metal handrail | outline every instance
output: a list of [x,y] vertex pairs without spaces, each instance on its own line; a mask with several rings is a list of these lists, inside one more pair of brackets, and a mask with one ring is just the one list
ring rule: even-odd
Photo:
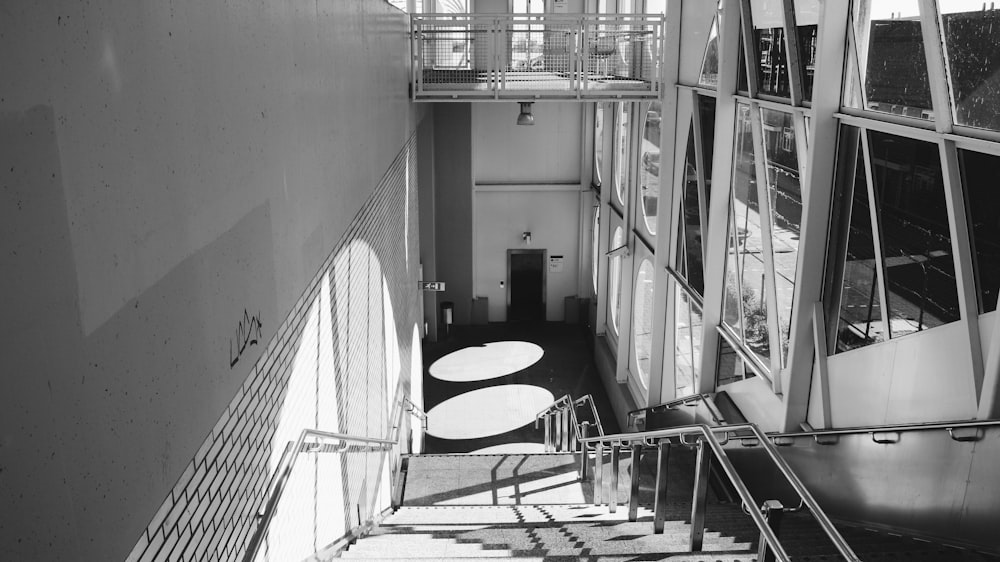
[[375,451],[387,451],[398,445],[399,434],[403,412],[408,412],[422,420],[422,431],[427,430],[427,414],[404,395],[399,403],[395,422],[390,430],[390,438],[384,439],[351,435],[306,428],[302,430],[296,442],[289,441],[267,486],[266,502],[260,507],[256,515],[257,525],[243,558],[243,562],[252,562],[256,557],[262,542],[264,531],[269,527],[288,479],[299,457],[299,453],[311,450],[305,447],[307,438],[313,438],[324,441],[339,441],[341,445],[340,449],[330,452],[343,454],[353,447]]
[[830,435],[843,435],[886,432],[901,432],[931,430],[950,430],[962,428],[1000,426],[1000,420],[964,420],[949,422],[933,422],[906,424],[860,426],[844,428],[811,430],[801,432],[779,433],[769,433],[765,435],[770,439],[779,438],[790,438],[807,436],[812,437],[820,437]]
[[[818,523],[842,556],[849,561],[860,560],[840,534],[804,485],[778,453],[774,445],[755,424],[746,424],[712,427],[702,424],[634,433],[628,433],[584,438],[579,440],[584,446],[591,443],[624,445],[635,443],[644,445],[672,437],[682,438],[692,435],[699,436],[712,451],[745,506],[754,506],[758,505],[746,485],[737,473],[715,434],[726,434],[749,431],[755,435],[774,464],[799,496],[802,502],[812,513]],[[781,545],[775,534],[759,511],[755,509],[749,509],[749,514],[760,531],[763,538],[779,560],[789,560],[788,556]]]
[[638,408],[627,413],[627,425],[632,426],[635,418],[646,412],[650,412],[655,413],[659,411],[664,411],[675,406],[684,405],[701,401],[706,407],[713,418],[713,422],[722,424],[726,423],[724,417],[715,405],[711,394],[701,393],[686,396],[644,408]]
[[582,434],[576,412],[576,408],[585,403],[589,404],[599,435],[604,435],[604,431],[598,410],[591,394],[588,394],[574,400],[569,394],[565,394],[548,406],[540,411],[535,416],[535,427],[537,430],[539,420],[545,417],[553,415],[561,411],[569,410],[572,423],[572,428],[578,440]]

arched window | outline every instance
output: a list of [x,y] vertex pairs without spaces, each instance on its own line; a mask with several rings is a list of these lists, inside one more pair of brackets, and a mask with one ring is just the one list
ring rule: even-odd
[[617,103],[618,109],[616,113],[615,130],[614,176],[615,188],[615,194],[617,201],[623,208],[626,204],[628,189],[629,134],[629,103]]
[[650,360],[652,349],[652,340],[651,336],[652,326],[654,289],[654,269],[650,259],[643,259],[636,276],[633,300],[633,339],[639,382],[644,390],[648,390],[650,374]]
[[640,188],[642,212],[648,232],[655,235],[657,228],[657,212],[660,189],[660,139],[661,107],[660,102],[652,102],[649,107],[644,118],[643,133],[640,146],[641,157],[640,182]]
[[604,123],[605,103],[597,103],[595,111],[594,128],[594,135],[593,139],[594,145],[594,167],[593,171],[592,184],[597,187],[602,187],[602,171],[604,159],[604,148],[603,144],[604,136]]
[[[621,303],[621,286],[622,258],[621,254],[617,254],[612,257],[609,270],[609,291],[608,296],[612,330],[617,335],[619,331],[619,322]],[[620,247],[624,241],[624,233],[621,227],[616,227],[611,244],[612,249]]]
[[599,256],[599,242],[600,220],[600,206],[595,204],[593,213],[592,234],[592,278],[594,293],[597,294],[598,288]]

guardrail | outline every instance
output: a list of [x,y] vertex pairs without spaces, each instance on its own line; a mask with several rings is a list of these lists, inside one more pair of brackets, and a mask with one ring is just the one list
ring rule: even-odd
[[632,14],[602,15],[522,14],[412,14],[411,19],[412,62],[411,93],[415,101],[505,100],[532,101],[538,99],[616,99],[630,100],[659,98],[662,88],[662,57],[664,49],[664,19],[662,15]]
[[599,435],[604,435],[604,431],[596,405],[590,393],[575,400],[568,394],[556,400],[552,404],[536,414],[535,419],[535,429],[538,429],[540,419],[544,422],[544,444],[546,452],[573,451],[577,450],[577,443],[580,438],[588,436],[592,424],[588,421],[580,422],[576,412],[577,408],[585,404],[589,404],[594,423]]

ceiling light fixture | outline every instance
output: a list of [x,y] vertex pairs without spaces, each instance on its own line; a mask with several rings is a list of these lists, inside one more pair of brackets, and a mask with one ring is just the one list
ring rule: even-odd
[[517,118],[516,125],[534,125],[534,118],[531,112],[532,102],[520,102],[520,112]]

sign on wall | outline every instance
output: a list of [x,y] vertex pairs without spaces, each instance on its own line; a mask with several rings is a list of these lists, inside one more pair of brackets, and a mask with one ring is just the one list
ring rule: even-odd
[[564,264],[564,256],[560,255],[554,255],[549,257],[549,272],[555,273],[559,273],[563,272]]

